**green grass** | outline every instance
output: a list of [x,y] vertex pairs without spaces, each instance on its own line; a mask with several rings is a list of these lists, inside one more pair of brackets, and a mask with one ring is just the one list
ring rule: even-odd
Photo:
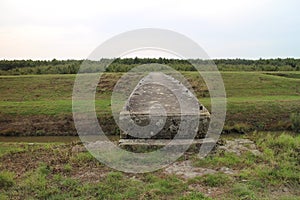
[[[209,156],[203,159],[197,160],[199,159],[194,160],[194,164],[197,166],[217,169],[223,166],[229,167],[239,171],[239,173],[233,176],[236,184],[234,184],[230,194],[228,192],[228,199],[269,199],[270,191],[272,187],[274,191],[283,190],[278,188],[286,187],[290,190],[298,190],[300,183],[300,172],[299,170],[300,156],[299,152],[300,148],[300,135],[293,135],[285,133],[278,134],[270,133],[256,133],[250,136],[256,143],[262,154],[256,156],[251,153],[245,153],[240,156],[238,156],[232,153],[227,153],[219,152],[213,156]],[[220,187],[218,179],[222,180],[226,183],[226,179],[219,177],[214,177],[211,175],[205,178],[204,184],[212,187],[216,186]],[[227,184],[233,183],[231,178],[227,179]],[[285,197],[293,199],[296,197],[292,195]],[[203,182],[203,178],[199,180]],[[284,195],[281,199],[285,199]],[[279,199],[278,196],[274,199]]]
[[278,72],[266,72],[265,74],[273,75],[278,76],[289,78],[300,79],[300,75],[299,73],[289,72],[282,73]]
[[0,142],[0,157],[1,157],[7,154],[21,152],[27,149],[28,148],[24,146],[20,146],[20,144],[8,143],[6,143]]
[[290,116],[290,117],[292,124],[292,130],[296,132],[300,133],[300,113],[292,113]]
[[[300,183],[299,163],[300,141],[300,135],[284,133],[279,134],[255,132],[251,135],[246,135],[254,140],[262,154],[256,156],[250,153],[246,153],[240,156],[230,153],[219,152],[213,156],[209,156],[203,159],[194,158],[193,162],[195,166],[211,168],[217,170],[221,167],[225,166],[237,171],[236,175],[228,175],[220,173],[213,174],[187,181],[174,175],[166,175],[158,172],[133,176],[111,170],[100,164],[88,153],[70,154],[70,150],[56,144],[44,144],[31,146],[23,143],[0,143],[0,160],[12,155],[22,154],[16,159],[26,159],[26,167],[29,161],[29,169],[21,176],[17,176],[19,162],[11,161],[12,165],[1,162],[0,167],[5,166],[10,168],[0,171],[0,199],[11,199],[20,197],[30,199],[92,199],[211,199],[190,186],[197,184],[203,187],[225,190],[224,198],[233,199],[273,199],[271,189],[276,191],[286,187],[293,192],[289,194],[281,194],[274,199],[299,199],[297,191]],[[290,113],[300,113],[300,72],[279,72],[282,74],[257,72],[222,72],[227,95],[227,114],[225,131],[248,132],[254,130],[281,130],[291,129],[294,123],[290,117]],[[34,116],[72,116],[72,90],[75,75],[33,75],[31,76],[0,76],[0,116],[4,125],[5,120],[16,119],[20,122]],[[99,118],[110,114],[110,96],[113,85],[121,75],[121,73],[107,73],[104,77],[103,86],[97,90],[96,101],[96,110]],[[197,81],[198,74],[194,72],[182,72],[194,87],[200,101],[210,109],[210,100],[203,81]],[[103,170],[103,176],[96,177],[96,182],[84,180],[85,176],[92,170]],[[77,170],[88,170],[86,174],[73,177]]]
[[71,97],[73,84],[75,79],[75,75],[30,75],[26,76],[0,76],[0,88],[1,94],[0,101],[22,101],[43,100],[57,100],[70,99]]
[[250,189],[248,185],[239,183],[240,184],[235,184],[232,189],[231,192],[232,192],[232,196],[242,200],[247,199],[252,200],[259,199],[255,196],[255,192],[251,189]]
[[84,164],[91,161],[95,161],[95,158],[88,152],[82,152],[75,155],[76,156],[71,157],[70,161],[75,163]]
[[264,164],[255,166],[256,168],[257,175],[262,182],[267,184],[273,185],[277,185],[286,184],[295,185],[300,183],[300,178],[299,167],[300,159],[299,155],[300,145],[300,135],[294,137],[290,135],[286,134],[282,134],[276,138],[269,133],[267,136],[258,140],[258,144],[260,148],[264,151],[262,158],[268,164]]
[[184,197],[180,198],[180,200],[211,200],[211,198],[207,197],[200,192],[192,192]]
[[[68,115],[72,114],[72,101],[70,100],[39,100],[37,101],[28,101],[20,102],[4,101],[0,103],[0,109],[2,114],[11,115],[28,115]],[[95,104],[96,110],[98,114],[105,114],[110,113],[110,100],[106,99],[99,99],[101,100],[96,100]]]
[[215,174],[209,174],[203,177],[202,180],[205,185],[211,187],[216,187],[225,186],[225,185],[230,183],[232,178],[227,175],[222,173],[217,173]]
[[68,163],[66,164],[65,164],[63,168],[64,172],[68,172],[67,173],[72,171],[72,165]]
[[214,168],[216,168],[224,166],[232,168],[238,168],[250,166],[254,165],[260,158],[257,156],[256,156],[249,152],[240,156],[239,156],[234,153],[223,152],[219,152],[218,151],[217,156],[209,156],[203,159],[197,160],[197,162],[195,162],[195,166],[204,167],[209,167],[214,166]]
[[2,189],[6,189],[13,186],[15,184],[14,177],[14,173],[7,171],[4,171],[0,172],[0,190]]
[[[6,149],[0,158],[1,162],[0,170],[0,189],[1,199],[10,199],[22,197],[28,199],[154,199],[201,199],[205,200],[212,199],[200,192],[198,188],[203,188],[203,191],[211,190],[211,195],[215,195],[214,191],[221,191],[220,195],[214,199],[297,199],[299,195],[300,174],[299,165],[300,135],[285,133],[277,133],[257,132],[247,136],[255,141],[258,148],[263,154],[256,156],[250,153],[245,153],[240,156],[230,153],[225,153],[220,150],[216,155],[200,159],[195,155],[191,157],[193,162],[196,166],[217,170],[223,167],[228,167],[235,171],[235,174],[226,174],[219,172],[186,180],[176,175],[167,175],[160,170],[156,172],[141,174],[133,174],[117,172],[99,163],[88,153],[70,153],[71,146],[60,144],[44,144],[29,146],[22,143],[1,143],[0,147]],[[25,172],[20,173],[20,169],[24,169],[25,163],[27,167]],[[281,192],[283,188],[288,188],[288,193]],[[6,158],[12,158],[9,162]]]
[[[274,75],[277,73],[251,72],[221,72],[224,81],[227,97],[227,107],[226,128],[229,132],[233,130],[241,128],[234,124],[243,124],[242,131],[261,130],[291,130],[293,125],[290,117],[290,113],[300,113],[300,79]],[[72,114],[72,95],[73,85],[76,75],[29,75],[27,76],[0,76],[0,119],[14,119],[18,116],[18,121],[36,116],[48,116],[61,117],[66,116],[71,118]],[[97,116],[101,119],[111,115],[111,101],[110,97],[114,85],[123,73],[105,73],[97,90],[95,105]],[[193,87],[200,101],[210,110],[211,104],[208,91],[203,81],[197,72],[181,72]],[[3,134],[11,134],[11,132],[21,132],[13,127],[8,127]],[[300,72],[279,72],[288,76],[298,77]],[[59,120],[52,119],[55,125]],[[34,134],[34,130],[28,130]]]
[[[300,88],[299,84],[300,80],[296,79],[290,79],[278,76],[267,75],[262,72],[221,72],[224,82],[227,95],[233,102],[242,100],[247,101],[292,100],[297,100],[297,96],[299,96]],[[0,101],[10,101],[14,102],[48,100],[71,100],[73,85],[76,75],[29,75],[27,76],[0,76],[0,90],[1,92]],[[106,73],[104,77],[104,83],[100,84],[100,90],[105,97],[110,94],[113,85],[120,77],[122,73]],[[204,83],[197,72],[183,72],[183,74],[187,79],[191,85],[201,88],[205,88]],[[194,90],[200,95],[199,89],[197,88]],[[300,75],[300,72],[292,72],[299,75]]]

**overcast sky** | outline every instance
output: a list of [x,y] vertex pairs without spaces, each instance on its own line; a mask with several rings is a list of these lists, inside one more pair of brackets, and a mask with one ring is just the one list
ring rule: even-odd
[[300,1],[294,0],[210,0],[203,1],[195,0],[178,1],[174,0],[156,0],[148,1],[138,0],[72,1],[53,0],[49,1],[19,0],[0,0],[0,59],[50,59],[54,58],[61,59],[84,59],[99,45],[104,41],[115,35],[127,31],[140,28],[162,28],[175,31],[187,36],[202,46],[211,58],[259,58],[282,57],[300,57]]

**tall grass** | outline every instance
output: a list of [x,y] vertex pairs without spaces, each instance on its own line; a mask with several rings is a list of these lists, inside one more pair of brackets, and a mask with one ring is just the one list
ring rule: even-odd
[[290,117],[292,124],[292,130],[298,133],[300,133],[300,113],[292,113]]
[[4,188],[5,189],[14,185],[15,184],[14,177],[14,173],[7,171],[4,171],[0,172],[0,189]]

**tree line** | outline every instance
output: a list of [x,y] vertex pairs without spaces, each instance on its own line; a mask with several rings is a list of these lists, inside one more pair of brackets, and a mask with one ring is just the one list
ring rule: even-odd
[[156,63],[169,66],[178,71],[196,71],[195,67],[188,61],[191,61],[200,65],[208,65],[212,63],[215,63],[220,71],[300,71],[300,59],[291,58],[261,59],[254,60],[244,59],[224,59],[204,60],[200,59],[186,60],[177,59],[157,58],[130,58],[102,59],[98,61],[84,60],[55,60],[57,59],[49,60],[0,60],[0,75],[14,75],[37,74],[76,74],[79,70],[81,65],[85,66],[81,68],[81,72],[86,73],[90,73],[102,71],[111,72],[126,72],[137,66],[152,63]]

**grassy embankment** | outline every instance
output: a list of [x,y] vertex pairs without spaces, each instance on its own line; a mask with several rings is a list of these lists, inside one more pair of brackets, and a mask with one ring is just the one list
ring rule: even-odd
[[[76,133],[72,119],[72,92],[75,75],[31,75],[27,76],[0,76],[0,89],[1,93],[0,100],[0,135],[64,135]],[[227,95],[228,109],[226,123],[224,131],[234,131],[239,132],[255,130],[291,130],[290,114],[300,112],[300,72],[276,72],[272,73],[260,72],[221,72],[224,81]],[[122,75],[121,73],[108,73],[103,76],[97,90],[96,108],[99,119],[107,132],[114,134],[118,132],[111,116],[110,109],[110,96],[114,85]],[[188,80],[194,89],[200,101],[208,108],[210,108],[210,101],[208,92],[206,87],[202,80],[197,78],[198,74],[195,72],[183,72],[183,74]]]
[[152,173],[142,174],[129,174],[115,171],[110,169],[96,160],[87,152],[77,153],[71,151],[72,145],[55,143],[47,144],[9,143],[0,143],[0,199],[201,199],[247,199],[251,200],[262,199],[294,200],[299,199],[300,172],[299,167],[300,136],[295,136],[284,133],[277,135],[263,132],[246,136],[255,139],[258,149],[263,153],[256,155],[247,152],[239,156],[233,153],[225,153],[220,151],[215,155],[201,160],[195,155],[190,157],[194,166],[217,170],[221,167],[228,167],[233,170],[234,174],[226,174],[221,172],[187,179],[175,174],[171,175],[165,173],[164,169]]
[[[43,144],[13,143],[0,143],[0,199],[102,199],[233,199],[269,199],[292,200],[299,199],[300,172],[299,168],[300,136],[295,136],[285,133],[279,135],[274,133],[258,132],[241,137],[249,137],[255,141],[262,154],[258,155],[247,153],[240,156],[229,153],[219,152],[215,155],[201,160],[195,156],[190,157],[194,165],[217,170],[221,167],[228,167],[236,172],[232,174],[219,173],[187,179],[177,175],[166,175],[163,169],[153,173],[145,174],[129,174],[114,171],[98,162],[88,153],[75,153],[71,151],[73,144],[61,144],[57,143]],[[38,76],[0,76],[0,135],[27,134],[68,134],[73,131],[71,103],[72,89],[75,75],[42,75]],[[291,129],[290,113],[300,112],[300,72],[280,72],[280,76],[258,72],[222,72],[228,99],[228,112],[225,130],[245,131],[253,129],[270,130]],[[108,124],[107,130],[113,130],[114,125],[110,116],[110,94],[114,84],[122,74],[112,73],[105,76],[98,89],[96,107],[100,122]],[[211,106],[205,86],[202,82],[196,81],[197,73],[184,72],[200,100],[207,108]]]

